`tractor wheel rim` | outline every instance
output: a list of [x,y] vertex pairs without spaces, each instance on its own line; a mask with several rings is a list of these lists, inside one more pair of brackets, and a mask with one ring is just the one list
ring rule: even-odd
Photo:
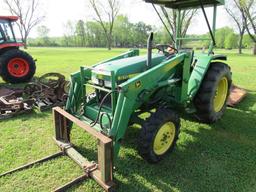
[[228,81],[226,77],[223,77],[218,84],[215,94],[214,100],[213,104],[214,102],[214,111],[217,112],[221,111],[221,110],[223,107],[225,103],[227,97],[228,89]]
[[171,122],[167,122],[159,129],[155,137],[153,145],[153,149],[156,155],[162,155],[168,151],[168,150],[171,146],[174,140],[175,136],[175,125]]
[[15,77],[23,77],[27,75],[29,71],[29,65],[27,61],[21,58],[15,58],[10,60],[7,66],[9,74]]

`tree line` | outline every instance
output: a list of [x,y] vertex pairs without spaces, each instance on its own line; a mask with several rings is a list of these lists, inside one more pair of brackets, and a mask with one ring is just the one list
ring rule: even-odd
[[[38,38],[29,38],[29,46],[60,47],[106,47],[107,41],[104,33],[99,23],[95,21],[84,21],[80,20],[76,22],[68,21],[64,26],[64,35],[61,37],[49,37],[50,30],[45,26],[39,26],[37,29],[38,34]],[[112,47],[120,48],[145,47],[148,35],[151,31],[155,31],[155,42],[158,43],[167,44],[171,42],[171,38],[165,28],[161,28],[159,29],[151,25],[149,25],[143,22],[131,23],[127,16],[119,15],[116,19],[115,25],[113,29],[113,34]],[[235,49],[239,48],[239,34],[235,32],[233,28],[227,27],[216,30],[216,47],[219,48],[231,49]],[[209,41],[194,41],[184,44],[185,47],[189,47],[198,49],[209,46]],[[241,46],[243,48],[253,48],[253,42],[248,34],[244,34]],[[195,38],[204,38],[209,37],[209,34],[205,34],[203,35],[186,35]]]
[[[32,46],[54,46],[77,47],[104,47],[108,44],[107,39],[103,30],[99,23],[95,21],[86,21],[81,20],[74,22],[68,21],[64,26],[64,35],[61,37],[49,37],[48,35],[50,30],[45,26],[41,26],[37,29],[38,33],[38,38],[33,39],[29,39],[29,44]],[[115,26],[113,29],[111,47],[144,47],[146,44],[148,34],[153,30],[153,26],[147,24],[143,22],[132,23],[129,21],[127,16],[119,15],[116,19]]]
[[[177,11],[170,9],[166,9],[163,7],[158,7],[159,11],[161,10],[161,14],[168,26],[170,30],[157,29],[153,26],[147,24],[143,22],[131,23],[127,17],[120,14],[121,0],[87,0],[89,6],[93,13],[93,19],[89,21],[80,20],[76,22],[68,21],[64,26],[64,33],[62,37],[49,37],[49,29],[45,26],[37,26],[44,20],[45,16],[42,11],[41,0],[26,0],[25,4],[22,0],[4,0],[5,5],[13,15],[19,16],[18,26],[21,36],[26,48],[28,40],[31,30],[37,27],[39,38],[35,39],[29,39],[29,44],[33,46],[63,46],[72,47],[76,46],[81,47],[107,47],[109,50],[112,47],[145,47],[147,36],[150,31],[156,31],[156,42],[161,43],[167,43],[171,41],[171,36],[175,36],[177,31],[176,26]],[[217,31],[216,34],[217,47],[230,49],[237,48],[241,54],[243,48],[253,47],[253,54],[256,54],[256,0],[226,0],[225,8],[233,23],[233,27],[238,33],[236,34],[233,29],[226,27]],[[198,12],[197,8],[194,10],[185,10],[181,11],[181,17],[182,23],[180,31],[182,36],[185,37],[193,18]],[[200,44],[204,47],[208,46],[208,42],[200,41],[184,44],[197,48]],[[200,36],[207,36],[208,34]],[[198,35],[193,35],[197,37]]]

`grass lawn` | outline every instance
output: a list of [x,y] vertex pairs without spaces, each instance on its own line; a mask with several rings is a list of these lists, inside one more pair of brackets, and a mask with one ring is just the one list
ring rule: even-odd
[[[217,50],[216,52],[228,55],[233,74],[233,80],[236,84],[250,90],[246,99],[234,109],[228,108],[223,118],[218,122],[212,125],[201,124],[190,120],[182,119],[181,134],[176,148],[173,153],[160,163],[156,165],[151,165],[145,162],[138,154],[136,150],[136,139],[139,132],[139,128],[133,127],[129,128],[119,158],[114,176],[118,185],[118,191],[133,192],[154,191],[201,192],[212,191],[221,192],[256,192],[256,57],[249,54],[238,55],[235,51],[229,51]],[[54,134],[51,111],[41,113],[35,110],[35,112],[0,122],[0,173],[50,154],[59,150],[51,139]],[[14,174],[0,178],[0,192],[25,191],[49,191],[65,183],[82,174],[80,168],[71,160],[67,157],[62,157]],[[32,48],[28,50],[37,60],[37,76],[49,72],[59,72],[68,77],[70,73],[78,70],[81,65],[90,65],[123,52],[126,49],[116,49],[109,51],[102,49],[56,48]],[[72,132],[72,141],[83,155],[92,158],[96,155],[96,142],[80,129],[74,128]],[[69,191],[102,191],[95,181],[89,179],[74,187]]]

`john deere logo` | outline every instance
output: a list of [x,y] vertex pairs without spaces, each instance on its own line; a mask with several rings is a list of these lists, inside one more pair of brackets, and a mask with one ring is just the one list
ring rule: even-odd
[[135,84],[135,86],[136,88],[140,88],[141,86],[141,81],[137,81]]

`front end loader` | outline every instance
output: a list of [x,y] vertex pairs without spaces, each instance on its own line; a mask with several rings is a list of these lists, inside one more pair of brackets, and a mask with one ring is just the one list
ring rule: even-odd
[[[181,42],[188,39],[182,38],[179,29],[174,41],[175,46],[165,45],[154,45],[152,32],[149,36],[147,46],[147,55],[139,56],[139,49],[131,50],[123,54],[89,67],[81,67],[80,71],[71,75],[71,84],[65,109],[57,107],[53,109],[55,132],[55,141],[60,148],[61,152],[35,162],[25,166],[26,168],[36,163],[44,161],[62,154],[66,154],[78,164],[84,171],[84,175],[57,189],[54,191],[63,191],[75,183],[87,177],[93,178],[107,191],[113,190],[115,186],[113,179],[113,167],[117,165],[116,160],[126,132],[130,125],[135,124],[142,125],[138,139],[138,152],[148,163],[158,163],[174,149],[180,130],[180,113],[187,113],[192,114],[200,121],[206,123],[212,123],[220,119],[225,111],[232,80],[229,66],[225,64],[226,56],[213,54],[213,49],[215,42],[214,37],[217,6],[225,3],[221,0],[184,0],[180,1],[172,0],[146,0],[146,2],[173,8],[177,10],[177,26],[180,30],[181,19],[180,14],[181,9],[192,9],[200,7],[205,12],[204,6],[213,6],[213,26],[211,27],[205,13],[205,20],[211,33],[211,44],[208,53],[196,53],[191,49],[183,49]],[[74,124],[80,127],[98,140],[98,161],[90,162],[78,152],[70,140],[70,133]],[[2,176],[25,168],[24,166],[1,175]]]

